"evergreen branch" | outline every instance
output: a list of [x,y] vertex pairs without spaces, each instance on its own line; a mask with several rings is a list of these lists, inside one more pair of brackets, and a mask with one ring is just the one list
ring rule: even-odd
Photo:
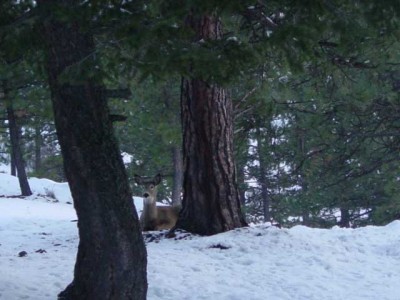
[[105,92],[107,98],[114,98],[125,99],[129,99],[132,95],[131,90],[128,88],[125,88],[121,89],[106,89]]
[[37,11],[38,10],[34,8],[30,10],[17,17],[8,24],[1,27],[0,28],[0,32],[9,32],[9,31],[14,29],[24,23],[28,21],[31,21],[33,18],[38,16]]

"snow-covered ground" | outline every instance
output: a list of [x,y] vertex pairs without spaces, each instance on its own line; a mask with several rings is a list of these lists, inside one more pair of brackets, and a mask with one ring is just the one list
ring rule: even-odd
[[[400,220],[383,227],[368,227],[356,229],[315,229],[299,226],[289,229],[279,229],[265,224],[237,230],[209,237],[193,237],[181,240],[167,239],[148,243],[148,300],[159,300],[209,299],[216,300],[326,300],[330,299],[365,300],[400,300]],[[23,199],[11,197],[20,194],[16,178],[0,173],[0,299],[8,300],[27,299],[37,300],[56,299],[56,295],[71,282],[78,241],[76,216],[67,184],[56,183],[46,179],[29,179],[34,196]],[[48,196],[56,197],[58,202]]]

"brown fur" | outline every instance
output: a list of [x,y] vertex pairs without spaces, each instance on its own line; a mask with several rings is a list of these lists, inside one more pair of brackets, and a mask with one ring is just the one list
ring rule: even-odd
[[138,185],[142,185],[145,189],[145,193],[143,195],[143,211],[140,217],[140,221],[141,225],[143,231],[170,229],[174,226],[177,220],[180,209],[180,207],[174,206],[156,206],[157,189],[157,185],[161,182],[161,175],[159,174],[152,178],[143,177],[136,175],[134,176],[135,181]]

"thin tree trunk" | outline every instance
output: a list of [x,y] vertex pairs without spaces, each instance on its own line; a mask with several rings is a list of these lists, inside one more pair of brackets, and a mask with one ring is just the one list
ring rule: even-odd
[[341,214],[341,218],[339,222],[339,226],[345,228],[349,228],[350,226],[350,214],[348,209],[344,207],[341,207],[340,210]]
[[[182,150],[180,145],[174,144],[171,148],[172,159],[173,163],[173,175],[172,200],[172,205],[177,207],[181,206],[182,202],[181,196],[182,194],[183,172],[183,163]],[[179,110],[177,111],[173,106],[174,101],[176,100],[174,95],[172,93],[176,84],[175,78],[170,78],[162,87],[161,93],[164,100],[165,107],[167,111],[167,114],[172,115],[171,122],[178,124],[180,123],[179,116],[180,118]]]
[[[68,24],[54,18],[51,0],[38,0],[39,8],[46,9],[46,19],[43,23],[43,38],[47,45],[47,68],[51,91],[56,128],[64,160],[65,173],[68,180],[78,218],[78,225],[80,238],[73,282],[59,295],[59,299],[83,300],[112,299],[145,299],[147,290],[146,269],[146,252],[136,211],[133,204],[127,176],[113,130],[103,86],[99,78],[89,77],[87,68],[95,67],[97,62],[94,56],[94,43],[91,35],[82,31],[77,23],[68,18]],[[67,69],[78,68],[83,59],[88,65],[78,73],[80,78],[70,78],[63,72]],[[78,1],[64,0],[56,3],[71,10]]]
[[13,176],[17,176],[17,173],[15,161],[15,156],[13,151],[11,147],[10,155],[11,159],[10,160],[10,174]]
[[[301,157],[301,159],[306,156],[305,141],[305,133],[303,129],[296,126],[297,148],[298,153]],[[310,215],[310,211],[308,206],[307,203],[302,203],[301,207],[302,219],[302,224],[305,226],[309,226],[313,225],[312,222]],[[301,186],[303,195],[307,195],[308,189],[307,175],[304,173],[302,169],[300,169],[298,173],[299,173],[299,185]],[[298,118],[296,114],[296,119]]]
[[237,164],[237,168],[238,172],[237,177],[239,193],[239,197],[241,205],[241,207],[244,207],[246,203],[245,204],[246,200],[245,194],[246,192],[245,186],[246,188],[245,175],[245,164]]
[[28,196],[32,195],[25,169],[25,164],[23,158],[20,142],[20,138],[19,129],[13,107],[12,102],[8,97],[7,83],[3,81],[4,92],[6,100],[6,105],[7,115],[9,130],[11,145],[11,153],[12,161],[16,169],[20,187],[21,193],[24,196]]
[[261,194],[263,206],[263,212],[264,222],[271,222],[270,204],[270,200],[268,190],[267,178],[266,169],[266,164],[264,156],[265,154],[263,142],[261,136],[261,131],[259,127],[257,127],[257,145],[259,164],[259,181],[261,188]]
[[43,141],[41,133],[40,127],[37,123],[35,126],[35,169],[36,173],[41,167],[41,150]]
[[183,161],[181,147],[175,145],[172,149],[173,154],[173,158],[174,172],[173,179],[172,200],[172,205],[175,206],[180,206],[182,201],[181,200],[182,189],[183,177]]

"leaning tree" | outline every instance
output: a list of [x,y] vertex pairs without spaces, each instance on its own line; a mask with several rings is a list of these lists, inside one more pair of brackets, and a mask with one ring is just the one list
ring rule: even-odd
[[46,67],[52,100],[57,133],[64,160],[64,167],[74,201],[74,206],[78,216],[79,244],[73,282],[59,295],[59,299],[145,299],[147,290],[146,271],[146,252],[126,173],[118,146],[114,134],[107,104],[106,91],[100,74],[95,70],[99,63],[96,55],[94,38],[88,28],[81,25],[80,14],[75,13],[80,9],[80,1],[71,0],[53,1],[39,0],[38,7],[40,16],[42,40],[46,50]]

